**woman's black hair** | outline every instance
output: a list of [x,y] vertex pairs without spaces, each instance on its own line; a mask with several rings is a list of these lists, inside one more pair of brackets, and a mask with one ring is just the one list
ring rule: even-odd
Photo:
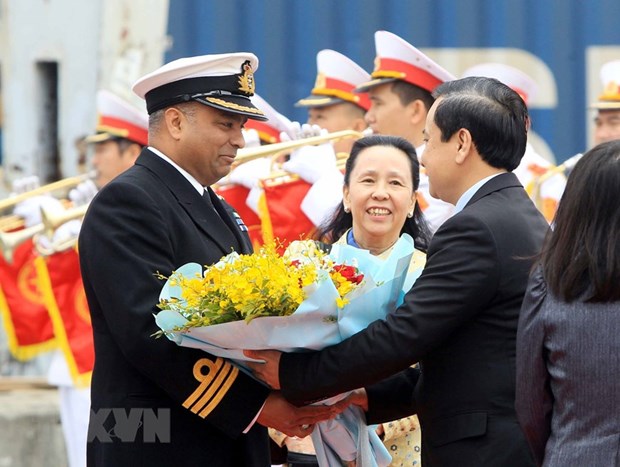
[[569,177],[554,220],[554,227],[548,234],[541,256],[544,276],[550,290],[559,298],[567,302],[582,299],[588,302],[612,302],[620,300],[620,139],[598,145],[586,153],[575,166]]

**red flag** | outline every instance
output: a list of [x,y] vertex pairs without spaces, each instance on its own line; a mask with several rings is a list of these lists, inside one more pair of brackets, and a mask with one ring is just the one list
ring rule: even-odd
[[264,193],[267,213],[263,221],[264,229],[263,234],[264,240],[275,239],[282,243],[281,251],[285,249],[291,241],[311,237],[315,230],[314,224],[301,210],[301,203],[312,185],[301,179],[283,181],[275,180],[268,180],[264,182]]
[[247,206],[246,200],[250,190],[244,186],[240,185],[225,185],[217,188],[216,193],[225,199],[237,212],[245,224],[248,229],[248,233],[253,245],[255,249],[264,243],[261,225],[261,219],[254,211]]
[[78,252],[74,249],[70,249],[44,258],[40,257],[35,261],[44,301],[52,321],[57,342],[65,357],[73,380],[77,386],[87,386],[90,382],[94,361],[94,352],[93,335],[89,311],[84,291],[79,264]]
[[0,310],[7,335],[9,349],[15,358],[22,361],[30,359],[43,352],[49,351],[56,347],[56,343],[51,321],[42,297],[37,278],[34,261],[37,255],[33,247],[32,240],[29,239],[15,249],[12,264],[0,257]]

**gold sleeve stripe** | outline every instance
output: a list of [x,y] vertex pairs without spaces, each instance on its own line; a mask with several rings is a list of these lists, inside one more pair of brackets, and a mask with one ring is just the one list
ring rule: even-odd
[[[192,394],[187,398],[183,404],[184,407],[204,418],[219,404],[234,382],[238,374],[238,368],[221,358],[218,358],[214,361],[205,358],[197,361],[193,368],[193,375],[200,384]],[[202,373],[205,368],[209,369],[206,374]]]
[[237,376],[239,371],[237,367],[232,366],[232,370],[229,375],[223,383],[220,389],[214,396],[210,403],[200,412],[199,416],[203,418],[207,417],[211,412],[221,401],[224,396],[230,388],[235,380]]
[[202,396],[191,408],[192,412],[196,413],[200,412],[207,403],[211,400],[213,396],[221,391],[221,387],[224,381],[227,379],[233,368],[230,364],[225,365],[227,366],[222,367],[220,371]]
[[[183,404],[183,407],[189,409],[196,401],[200,396],[208,387],[214,377],[214,374],[219,371],[224,362],[222,358],[217,358],[215,362],[205,358],[206,359],[201,359],[196,362],[193,368],[193,374],[196,379],[197,380],[202,382],[198,387],[186,400]],[[202,369],[206,366],[209,370],[206,375],[202,374]]]

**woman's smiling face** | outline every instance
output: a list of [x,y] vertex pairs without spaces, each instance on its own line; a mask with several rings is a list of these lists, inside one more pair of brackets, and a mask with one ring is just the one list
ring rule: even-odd
[[373,146],[362,150],[358,155],[349,177],[349,185],[343,188],[343,199],[345,207],[350,209],[353,222],[353,234],[356,241],[362,248],[373,250],[381,250],[390,246],[398,239],[408,214],[413,211],[415,204],[415,192],[413,188],[412,169],[407,155],[399,149],[391,146]]

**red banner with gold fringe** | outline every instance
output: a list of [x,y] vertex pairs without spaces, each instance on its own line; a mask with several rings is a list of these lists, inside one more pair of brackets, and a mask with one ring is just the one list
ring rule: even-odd
[[36,268],[44,301],[52,321],[58,345],[66,359],[74,383],[81,388],[89,385],[94,363],[94,352],[93,335],[89,310],[83,286],[79,264],[79,257],[76,249],[70,249],[44,258],[40,257],[36,261]]
[[31,238],[14,249],[13,262],[8,262],[0,256],[0,310],[8,341],[8,346],[11,353],[17,360],[26,361],[43,352],[49,351],[56,347],[56,343],[51,320],[46,308],[38,282],[34,261],[37,257]]
[[264,206],[266,213],[263,219],[263,236],[265,240],[276,239],[282,244],[281,251],[292,241],[311,237],[315,230],[314,224],[301,210],[301,204],[312,185],[299,178],[286,181],[270,180],[264,181]]

